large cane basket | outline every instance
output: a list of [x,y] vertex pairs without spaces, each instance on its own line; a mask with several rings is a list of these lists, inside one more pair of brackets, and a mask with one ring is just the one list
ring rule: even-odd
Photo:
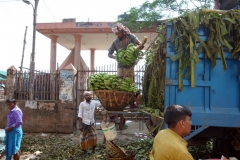
[[96,90],[94,92],[100,101],[103,106],[104,106],[106,110],[111,111],[123,111],[125,107],[129,104],[134,102],[135,100],[135,94],[130,92],[119,91],[111,90]]
[[107,157],[108,160],[134,160],[135,154],[137,154],[133,151],[128,150],[124,150],[124,149],[118,146],[111,141],[106,141],[106,145]]

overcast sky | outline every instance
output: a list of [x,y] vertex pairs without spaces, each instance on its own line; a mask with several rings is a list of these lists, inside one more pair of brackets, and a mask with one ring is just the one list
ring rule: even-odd
[[[23,67],[29,68],[30,58],[30,54],[32,50],[33,22],[33,11],[32,6],[22,2],[22,0],[0,0],[0,70],[4,71],[12,65],[13,65],[17,68],[21,66],[21,62],[23,47],[23,42],[25,30],[25,27],[28,26],[27,33],[24,60]],[[117,16],[127,11],[132,7],[141,5],[146,0],[39,0],[37,11],[37,23],[56,22],[62,22],[62,19],[67,18],[76,18],[77,22],[87,21],[94,22],[102,22],[106,21],[109,22],[117,20]],[[50,52],[50,40],[36,31],[36,42],[35,69],[40,70],[49,70]],[[57,61],[59,65],[61,64],[70,52],[70,51],[59,45],[57,47]],[[99,51],[96,51],[95,65],[98,66],[105,64],[110,64],[115,62],[114,60],[107,58],[105,62],[100,58],[103,54],[107,56],[107,51],[103,53]],[[90,60],[89,51],[82,51],[81,53],[87,65],[89,66]],[[28,0],[33,4],[34,4],[34,0]]]

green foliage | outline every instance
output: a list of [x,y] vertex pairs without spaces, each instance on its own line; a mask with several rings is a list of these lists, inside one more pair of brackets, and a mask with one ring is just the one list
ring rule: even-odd
[[[138,7],[132,7],[127,13],[126,17],[118,20],[120,22],[127,26],[130,30],[135,31],[137,31],[144,28],[149,28],[158,24],[160,20],[171,18],[180,14],[189,9],[200,8],[210,8],[213,1],[214,0],[206,0],[203,2],[197,2],[194,0],[153,0],[152,2],[146,1],[141,5]],[[193,8],[189,8],[189,6],[194,6]]]
[[134,152],[136,152],[135,158],[134,156],[134,160],[149,160],[149,154],[152,148],[153,143],[153,139],[147,139],[143,140],[140,140],[136,141],[132,140],[124,141],[118,141],[116,142],[118,145],[126,150],[136,151]]
[[206,144],[198,146],[190,146],[188,147],[188,151],[190,152],[194,159],[209,159],[215,156],[214,153],[213,148],[213,144],[212,140],[208,141],[207,140]]
[[[157,115],[162,116],[164,109],[164,99],[165,79],[165,61],[166,57],[165,53],[166,39],[166,30],[165,26],[161,26],[158,28],[159,32],[158,38],[154,41],[154,42],[151,47],[148,51],[146,62],[146,66],[144,75],[143,86],[143,93],[142,100],[145,107],[159,110],[159,112],[153,112],[156,113],[160,113]],[[152,113],[151,111],[150,114]]]

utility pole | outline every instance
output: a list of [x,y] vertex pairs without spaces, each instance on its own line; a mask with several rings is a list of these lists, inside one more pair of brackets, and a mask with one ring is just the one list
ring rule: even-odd
[[23,65],[24,54],[26,41],[27,27],[28,29],[27,25],[25,29],[24,40],[23,49],[21,62],[20,73],[21,76]]
[[37,8],[39,0],[33,0],[35,1],[35,5],[33,6],[31,2],[27,0],[21,0],[25,3],[29,4],[30,5],[31,3],[33,10],[33,33],[32,50],[31,56],[30,69],[30,73],[29,82],[30,80],[29,92],[30,100],[33,100],[34,84],[34,78],[35,62],[35,47],[36,31],[36,24]]

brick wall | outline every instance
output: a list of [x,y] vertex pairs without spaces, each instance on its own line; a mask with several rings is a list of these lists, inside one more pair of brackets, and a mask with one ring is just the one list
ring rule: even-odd
[[[17,104],[21,109],[23,113],[23,131],[27,133],[42,133],[40,132],[49,133],[72,133],[74,128],[73,129],[74,117],[74,109],[73,104],[72,102],[68,102],[62,103],[58,101],[18,101]],[[0,101],[0,128],[4,129],[6,125],[7,121],[7,115],[9,111],[5,103]]]

